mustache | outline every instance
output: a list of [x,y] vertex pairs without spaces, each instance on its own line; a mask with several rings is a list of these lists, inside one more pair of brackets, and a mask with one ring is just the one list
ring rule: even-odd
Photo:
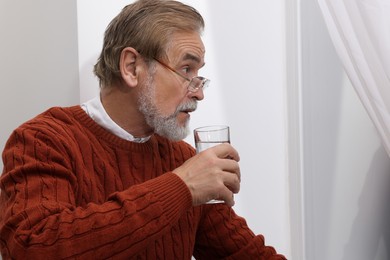
[[192,112],[196,110],[197,108],[197,101],[195,100],[190,100],[190,101],[179,105],[177,109],[176,110],[175,114],[176,114],[180,112]]
[[166,118],[166,119],[171,118],[176,118],[177,115],[181,112],[192,112],[196,110],[197,108],[198,102],[195,100],[190,100],[189,102],[183,103],[178,106],[175,112]]

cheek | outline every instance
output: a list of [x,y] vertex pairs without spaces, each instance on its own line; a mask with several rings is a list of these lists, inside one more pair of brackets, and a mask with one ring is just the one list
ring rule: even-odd
[[156,93],[156,104],[158,109],[165,115],[170,115],[174,113],[179,105],[184,102],[184,100],[186,97],[186,93],[182,91],[185,90],[179,86],[176,87],[172,85],[168,85],[164,88],[160,88],[160,89],[161,90]]
[[172,76],[175,75],[168,74],[170,77],[167,76],[167,74],[160,74],[155,77],[155,84],[156,89],[155,96],[155,105],[162,115],[167,116],[171,115],[175,112],[177,108],[187,97],[186,93],[187,93],[186,89],[183,87],[183,83],[177,78]]
[[166,92],[162,94],[157,96],[156,97],[156,104],[161,113],[165,115],[170,115],[174,113],[179,105],[183,102],[183,98],[180,97],[177,92],[175,93],[170,93]]

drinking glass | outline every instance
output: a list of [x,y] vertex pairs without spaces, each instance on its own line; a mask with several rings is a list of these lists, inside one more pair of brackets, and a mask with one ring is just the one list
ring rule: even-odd
[[[229,126],[221,125],[214,125],[212,126],[207,126],[196,128],[194,132],[195,145],[197,153],[198,153],[216,145],[224,143],[230,143],[230,131]],[[206,204],[223,203],[225,202],[222,200],[211,200]]]

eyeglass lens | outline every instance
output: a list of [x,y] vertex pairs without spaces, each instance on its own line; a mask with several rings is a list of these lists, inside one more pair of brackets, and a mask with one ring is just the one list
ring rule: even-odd
[[207,87],[209,82],[210,81],[205,78],[201,77],[193,77],[189,83],[188,87],[189,91],[194,92],[195,92],[202,88],[203,89]]

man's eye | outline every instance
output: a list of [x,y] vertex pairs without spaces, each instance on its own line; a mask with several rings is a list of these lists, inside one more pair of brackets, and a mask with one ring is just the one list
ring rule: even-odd
[[189,74],[190,72],[190,68],[191,67],[187,66],[182,68],[182,72],[185,74]]

